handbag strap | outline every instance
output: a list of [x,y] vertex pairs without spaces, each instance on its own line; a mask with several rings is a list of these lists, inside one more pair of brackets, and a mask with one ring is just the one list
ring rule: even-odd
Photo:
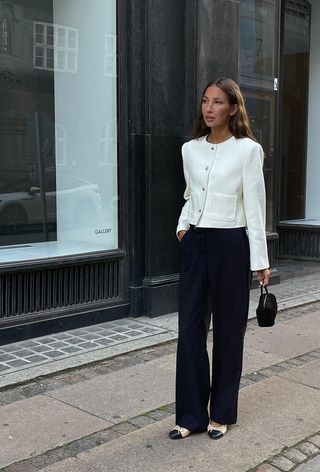
[[265,289],[265,290],[268,295],[268,291],[267,286],[260,285],[261,291],[261,295],[263,295],[263,289]]

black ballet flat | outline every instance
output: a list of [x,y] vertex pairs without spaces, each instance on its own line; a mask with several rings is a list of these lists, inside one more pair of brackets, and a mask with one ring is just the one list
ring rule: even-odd
[[176,425],[169,433],[169,438],[172,439],[177,440],[175,439],[180,439],[184,438],[188,436],[192,433],[191,431],[185,428],[178,425]]
[[215,426],[210,422],[208,426],[208,427],[207,431],[210,438],[215,440],[219,439],[223,437],[227,431],[227,425]]

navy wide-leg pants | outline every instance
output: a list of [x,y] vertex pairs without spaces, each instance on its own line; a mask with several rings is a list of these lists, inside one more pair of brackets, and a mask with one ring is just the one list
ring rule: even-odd
[[[242,368],[244,336],[248,319],[249,292],[251,279],[249,246],[245,228],[213,229],[191,227],[181,241],[181,262],[179,308],[179,330],[176,373],[176,423],[194,432],[206,431],[210,419],[222,424],[236,424],[239,386]],[[210,371],[207,351],[208,317],[212,312],[213,322],[213,347],[212,378],[210,384]],[[208,403],[210,399],[210,407],[208,416]]]

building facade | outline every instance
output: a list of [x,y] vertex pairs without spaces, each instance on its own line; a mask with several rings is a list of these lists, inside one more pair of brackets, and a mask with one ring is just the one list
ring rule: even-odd
[[271,265],[275,265],[275,255],[320,260],[320,156],[316,144],[320,65],[320,6],[316,0],[179,0],[174,2],[158,0],[0,0],[0,343],[130,315],[154,316],[176,310],[179,279],[179,244],[174,234],[184,188],[180,148],[189,137],[202,90],[207,82],[221,76],[228,76],[238,81],[244,93],[254,132],[265,151],[265,175],[267,194],[267,237]]

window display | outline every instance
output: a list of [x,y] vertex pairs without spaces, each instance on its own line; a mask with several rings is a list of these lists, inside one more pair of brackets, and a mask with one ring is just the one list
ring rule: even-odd
[[[1,148],[0,171],[0,258],[1,262],[44,258],[118,248],[117,132],[116,22],[116,1],[87,0],[15,0],[15,10],[3,3],[0,12],[6,20],[2,30],[0,57],[0,144]],[[14,23],[15,34],[9,37]]]

